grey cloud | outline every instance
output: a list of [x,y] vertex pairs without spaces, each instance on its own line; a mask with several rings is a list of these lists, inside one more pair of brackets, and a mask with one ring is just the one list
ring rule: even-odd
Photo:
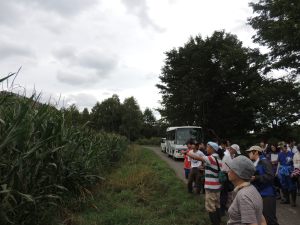
[[98,81],[100,77],[95,74],[90,72],[89,74],[88,72],[76,73],[70,72],[58,71],[57,76],[57,78],[60,82],[65,83],[70,85],[79,86],[83,86],[90,85]]
[[111,56],[106,53],[94,51],[88,51],[81,53],[78,57],[78,63],[83,67],[91,69],[95,69],[99,75],[104,76],[105,76],[109,73],[117,66],[118,62],[116,57]]
[[11,25],[15,24],[16,22],[20,20],[21,10],[20,6],[16,4],[12,1],[2,0],[0,2],[0,24]]
[[29,0],[27,1],[21,0],[18,1],[21,2],[25,4],[30,4],[45,10],[54,12],[62,16],[70,16],[75,15],[96,4],[97,0],[46,0]]
[[128,12],[138,17],[140,22],[143,27],[151,27],[155,30],[159,32],[163,32],[165,29],[162,28],[153,22],[150,17],[148,13],[148,7],[146,1],[147,0],[122,0],[122,1],[126,8]]
[[61,48],[54,51],[53,50],[53,55],[58,59],[65,59],[69,61],[75,60],[76,58],[76,51],[74,47],[72,46],[67,46],[62,48]]
[[27,45],[26,47],[15,43],[9,42],[1,41],[0,50],[0,59],[5,59],[11,57],[34,57],[34,53]]
[[86,107],[89,108],[93,107],[96,104],[97,100],[95,96],[91,94],[83,93],[78,93],[80,94],[75,94],[69,95],[67,96],[65,101],[67,105],[76,104],[76,105],[81,107],[82,108],[81,110]]
[[57,77],[59,81],[73,85],[82,85],[91,84],[100,80],[107,77],[118,65],[118,61],[117,57],[109,54],[102,51],[90,50],[86,50],[82,52],[77,53],[75,49],[71,46],[68,46],[55,51],[54,50],[53,54],[58,60],[64,64],[66,63],[68,64],[63,66],[70,66],[70,65],[74,68],[79,68],[80,71],[84,70],[84,73],[78,74],[71,73],[67,72],[58,72]]
[[112,94],[108,92],[103,92],[102,95],[107,96]]

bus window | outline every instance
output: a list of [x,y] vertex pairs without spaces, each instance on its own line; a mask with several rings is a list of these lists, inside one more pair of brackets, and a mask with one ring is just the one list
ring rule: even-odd
[[178,128],[176,134],[176,144],[182,145],[185,144],[188,139],[192,138],[198,141],[202,141],[202,138],[201,129],[197,128]]

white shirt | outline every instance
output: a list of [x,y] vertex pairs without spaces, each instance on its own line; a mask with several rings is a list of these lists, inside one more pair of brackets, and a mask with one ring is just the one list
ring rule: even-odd
[[260,159],[259,157],[254,163],[255,168],[257,166]]
[[298,152],[294,154],[293,158],[294,168],[296,168],[300,169],[300,152]]
[[288,145],[288,151],[292,151],[294,154],[298,152],[298,150],[296,146],[293,146],[292,150]]
[[[196,167],[200,167],[202,165],[202,161],[200,161],[193,159],[188,156],[188,160],[191,162],[191,166],[192,168]],[[199,156],[201,157],[206,156],[199,150],[198,149],[195,153],[193,150],[191,151],[195,156]]]

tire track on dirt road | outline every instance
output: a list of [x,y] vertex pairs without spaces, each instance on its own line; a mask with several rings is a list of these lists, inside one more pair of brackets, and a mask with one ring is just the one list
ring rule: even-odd
[[[300,225],[300,196],[297,196],[297,207],[292,207],[289,205],[282,205],[278,199],[277,203],[277,213],[278,223],[281,225]],[[178,178],[180,178],[184,183],[188,183],[184,176],[183,163],[183,161],[181,160],[176,161],[169,157],[165,153],[161,152],[161,151],[160,147],[154,147],[144,146],[147,148],[151,150],[156,154],[170,166],[175,172]]]

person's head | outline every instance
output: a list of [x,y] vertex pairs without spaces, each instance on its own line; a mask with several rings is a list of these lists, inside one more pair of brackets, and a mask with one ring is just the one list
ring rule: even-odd
[[265,148],[265,141],[261,141],[260,143],[260,147],[263,148]]
[[227,146],[225,147],[229,147],[231,145],[229,140],[227,140],[226,143]]
[[242,155],[235,158],[230,162],[226,163],[229,169],[228,176],[229,180],[236,186],[238,183],[246,181],[250,181],[255,172],[255,167],[252,161],[248,158]]
[[296,143],[293,139],[292,141],[290,141],[289,145],[292,149],[295,145]]
[[211,142],[211,141],[207,143],[207,146],[206,150],[207,148],[207,153],[210,155],[214,153],[218,153],[217,152],[219,148],[218,144],[214,142]]
[[240,149],[240,147],[236,144],[234,144],[230,146],[229,149],[230,155],[235,155],[236,154],[240,155],[241,154]]
[[191,149],[192,148],[193,140],[194,139],[188,139],[185,144],[186,144],[188,149]]
[[253,146],[251,147],[247,150],[245,151],[247,152],[250,159],[250,160],[255,161],[257,160],[262,153],[262,148],[259,146]]
[[199,144],[199,149],[201,150],[205,150],[205,146],[203,142],[202,142],[200,143]]
[[271,147],[271,151],[273,152],[277,152],[277,146],[274,144],[272,144]]
[[225,140],[223,140],[220,145],[222,149],[226,149],[227,145],[227,141]]
[[284,144],[282,148],[282,149],[283,152],[287,152],[288,151],[288,147],[287,144]]
[[198,149],[198,142],[196,140],[192,140],[191,143],[191,148],[193,151],[197,151]]

